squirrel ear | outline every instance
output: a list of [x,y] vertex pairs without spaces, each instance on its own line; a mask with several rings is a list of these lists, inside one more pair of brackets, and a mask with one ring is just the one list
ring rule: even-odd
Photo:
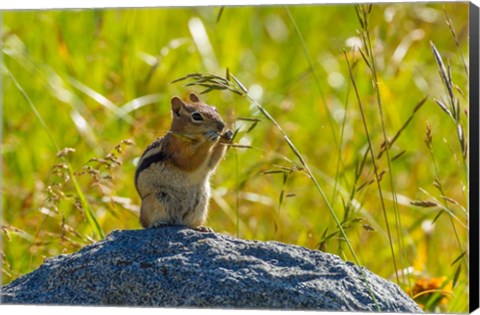
[[195,93],[190,93],[189,98],[192,102],[200,102],[200,100],[197,95],[193,94]]
[[185,104],[184,103],[179,97],[176,96],[171,99],[171,104],[172,112],[173,112],[175,116],[179,117],[180,116],[180,112],[182,108]]

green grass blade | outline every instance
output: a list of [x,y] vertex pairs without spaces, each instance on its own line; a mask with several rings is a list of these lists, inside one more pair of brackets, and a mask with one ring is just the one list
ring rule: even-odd
[[[69,174],[72,181],[75,187],[76,192],[85,211],[87,219],[95,234],[97,239],[103,239],[105,235],[99,224],[97,219],[90,205],[87,201],[84,194],[79,185],[76,179],[74,172],[70,163],[63,155],[61,158],[68,167]],[[4,70],[25,99],[38,120],[47,134],[53,147],[58,153],[60,150],[50,130],[43,119],[36,107],[33,103],[30,98],[15,78],[8,69],[4,65]]]

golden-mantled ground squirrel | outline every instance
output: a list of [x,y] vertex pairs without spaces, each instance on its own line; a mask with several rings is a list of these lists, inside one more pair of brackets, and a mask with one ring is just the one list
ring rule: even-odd
[[171,101],[172,119],[171,128],[165,136],[156,140],[146,148],[138,163],[135,176],[135,185],[141,198],[140,221],[143,227],[147,228],[165,225],[182,225],[203,230],[201,226],[206,220],[210,195],[210,186],[209,179],[226,150],[226,144],[231,142],[233,134],[231,130],[224,131],[225,125],[215,107],[206,104],[200,101],[198,97],[193,93],[189,95],[190,102],[184,102],[178,97],[173,97]]

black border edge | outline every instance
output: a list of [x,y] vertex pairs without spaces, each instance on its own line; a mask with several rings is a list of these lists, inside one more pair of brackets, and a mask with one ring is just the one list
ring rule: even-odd
[[480,223],[479,218],[479,121],[479,39],[480,35],[479,28],[479,7],[470,1],[469,6],[469,54],[470,64],[469,71],[470,75],[469,80],[469,101],[469,137],[470,159],[469,184],[469,213],[470,217],[469,224],[469,285],[470,289],[469,300],[469,311],[472,312],[479,308],[479,238],[480,240],[479,227]]

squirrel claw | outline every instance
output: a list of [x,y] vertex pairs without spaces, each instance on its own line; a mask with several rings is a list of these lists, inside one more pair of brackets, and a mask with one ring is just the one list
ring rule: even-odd
[[214,232],[212,228],[205,226],[199,226],[192,229],[195,230],[199,232]]
[[233,132],[231,130],[227,130],[226,132],[221,135],[221,138],[227,140],[227,141],[231,141],[233,137]]
[[172,225],[165,222],[156,222],[152,224],[148,227],[151,228],[160,228],[169,226]]

